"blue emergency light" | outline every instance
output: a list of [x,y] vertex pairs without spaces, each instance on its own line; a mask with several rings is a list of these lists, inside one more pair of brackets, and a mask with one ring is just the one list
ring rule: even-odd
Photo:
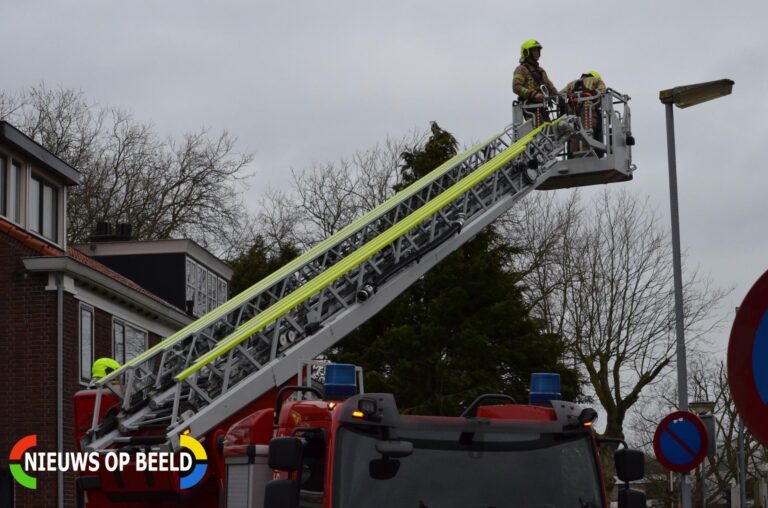
[[560,375],[556,373],[532,373],[529,398],[529,405],[547,406],[551,406],[550,401],[555,400],[561,400],[562,397],[561,392]]
[[357,394],[356,370],[356,366],[352,364],[329,364],[325,366],[325,376],[324,391],[326,399],[344,399]]

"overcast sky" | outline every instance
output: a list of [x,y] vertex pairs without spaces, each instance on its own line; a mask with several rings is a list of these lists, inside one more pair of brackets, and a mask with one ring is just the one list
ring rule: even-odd
[[[768,2],[716,2],[707,0],[624,2],[415,1],[399,2],[294,0],[290,1],[102,0],[60,1],[4,2],[0,24],[3,42],[3,89],[10,90],[40,83],[81,89],[92,101],[133,111],[139,121],[152,121],[161,134],[173,135],[203,127],[228,130],[239,138],[238,150],[255,154],[249,197],[257,196],[267,185],[285,185],[290,168],[303,169],[315,161],[334,160],[373,145],[389,135],[399,137],[434,120],[467,145],[501,131],[511,120],[511,77],[523,39],[536,38],[544,44],[541,62],[558,88],[588,69],[598,69],[609,86],[631,96],[637,170],[634,181],[623,185],[650,197],[669,221],[664,109],[658,101],[659,89],[728,77],[736,81],[733,96],[676,112],[682,240],[691,262],[700,264],[720,286],[736,288],[725,306],[736,307],[758,276],[768,268],[768,240],[764,223],[768,169],[761,154],[768,135],[768,29]],[[727,329],[716,340],[724,351]]]

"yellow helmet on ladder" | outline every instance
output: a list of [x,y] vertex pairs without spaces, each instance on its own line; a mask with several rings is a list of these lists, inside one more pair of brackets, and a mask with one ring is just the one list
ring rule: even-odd
[[537,48],[541,49],[542,45],[535,39],[528,39],[522,43],[521,48],[521,59],[525,59],[529,57],[532,49]]
[[120,364],[115,360],[111,358],[104,357],[98,359],[93,363],[92,368],[92,379],[96,380],[105,377],[114,371],[120,368]]
[[597,79],[601,79],[601,75],[596,71],[595,70],[591,70],[586,72],[583,74],[591,76]]

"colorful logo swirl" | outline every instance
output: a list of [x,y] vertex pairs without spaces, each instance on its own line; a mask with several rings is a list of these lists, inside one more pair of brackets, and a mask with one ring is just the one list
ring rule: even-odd
[[207,454],[200,442],[188,435],[180,435],[180,446],[189,450],[193,455],[195,465],[188,473],[180,477],[180,489],[190,489],[202,480],[207,470]]
[[27,435],[18,441],[13,447],[9,455],[11,473],[16,482],[28,489],[35,490],[37,487],[37,479],[27,474],[22,467],[21,463],[23,454],[29,449],[37,446],[37,435]]

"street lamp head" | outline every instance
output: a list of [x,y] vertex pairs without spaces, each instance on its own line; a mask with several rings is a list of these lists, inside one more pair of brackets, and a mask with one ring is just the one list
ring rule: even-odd
[[665,90],[659,91],[659,98],[662,103],[667,104],[675,104],[680,108],[684,108],[722,97],[730,94],[734,85],[734,81],[729,79],[722,79],[716,81],[680,86]]
[[699,415],[713,413],[715,408],[715,402],[711,401],[691,401],[688,406],[690,411]]

